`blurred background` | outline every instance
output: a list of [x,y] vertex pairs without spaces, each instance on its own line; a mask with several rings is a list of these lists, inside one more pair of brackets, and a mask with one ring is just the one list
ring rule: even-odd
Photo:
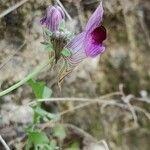
[[[84,130],[99,141],[105,139],[111,150],[150,150],[150,144],[150,93],[150,0],[103,0],[104,11],[105,9],[103,24],[107,30],[106,51],[101,57],[97,57],[93,59],[88,59],[81,63],[75,71],[64,80],[61,93],[58,87],[55,71],[45,70],[36,78],[46,82],[47,86],[53,90],[53,97],[77,97],[95,99],[103,95],[120,92],[121,96],[113,96],[118,102],[122,96],[134,98],[131,103],[134,108],[141,108],[136,110],[135,114],[121,107],[111,106],[105,107],[103,111],[98,103],[83,108],[77,111],[73,111],[61,117],[63,122],[73,124]],[[39,21],[48,6],[52,4],[51,0],[23,0],[20,7],[11,10],[12,6],[16,6],[22,0],[1,0],[0,5],[0,89],[3,90],[12,85],[16,82],[22,79],[39,64],[49,57],[39,42],[43,41],[42,30]],[[19,137],[23,135],[23,128],[30,122],[32,117],[30,108],[24,106],[29,103],[34,97],[31,89],[28,85],[24,85],[8,95],[0,98],[0,133],[10,145]],[[83,30],[89,17],[94,11],[99,4],[99,0],[60,0],[73,20],[69,21],[66,17],[66,23],[68,30],[77,33]],[[75,103],[70,101],[59,104],[55,103],[51,107],[56,111],[70,109],[82,103]],[[11,13],[4,12],[8,9]],[[139,125],[134,127],[135,123]]]

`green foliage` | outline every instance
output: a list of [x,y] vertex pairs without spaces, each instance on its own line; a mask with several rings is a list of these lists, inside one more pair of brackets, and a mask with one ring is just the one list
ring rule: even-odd
[[51,44],[50,43],[45,46],[45,50],[47,50],[49,52],[53,51],[53,48]]
[[[37,124],[49,121],[55,121],[59,119],[58,115],[57,114],[53,114],[46,111],[41,107],[41,102],[37,101],[37,103],[33,105],[32,104],[33,113],[34,111],[33,117],[33,121],[29,126],[26,131],[28,136],[25,149],[28,150],[35,148],[33,149],[37,150],[58,150],[57,143],[55,140],[51,139],[52,137],[52,135],[50,135],[50,137],[47,136],[45,132],[38,129]],[[37,99],[50,98],[52,94],[52,90],[47,87],[44,82],[38,82],[34,80],[31,80],[28,82],[32,89],[34,94]],[[64,134],[63,131],[59,128],[58,128],[60,133],[61,133],[60,135]],[[57,133],[58,136],[58,132],[54,131]]]
[[66,26],[64,21],[62,21],[59,28],[61,32],[63,32],[68,40],[72,39],[74,35],[75,34],[71,32],[67,30],[66,31]]
[[65,128],[60,124],[58,125],[56,125],[53,130],[53,135],[58,138],[63,139],[67,136],[66,135]]
[[63,56],[67,57],[71,56],[71,53],[69,49],[65,48],[64,48],[61,53]]
[[57,150],[58,148],[56,144],[58,143],[54,140],[49,141],[49,140],[46,135],[42,132],[33,132],[31,133],[30,133],[26,146],[25,150],[29,150],[32,149],[32,148],[34,144],[34,149],[37,150]]
[[47,28],[43,28],[44,35],[48,37],[51,37],[53,33],[48,29]]
[[53,46],[51,42],[51,38],[53,33],[49,30],[49,29],[45,28],[43,30],[44,35],[46,40],[43,42],[40,43],[43,44],[46,51],[47,50],[49,52],[53,51]]
[[35,80],[31,80],[28,82],[30,86],[31,86],[36,98],[40,99],[43,98],[50,98],[52,94],[52,90],[50,89],[46,86],[45,86],[44,82],[36,82]]
[[49,150],[55,150],[60,148],[56,145],[57,143],[55,140],[51,140],[50,145],[51,149]]
[[42,45],[43,43],[45,50],[47,50],[49,52],[53,51],[53,47],[51,42],[41,42]]
[[71,144],[69,148],[65,149],[68,150],[80,150],[79,144],[80,143],[76,142],[72,144]]
[[49,141],[49,140],[45,133],[38,131],[30,131],[28,134],[29,140],[35,145],[42,144],[46,144],[47,143],[48,145]]
[[69,40],[73,38],[74,37],[74,33],[70,32],[67,32],[66,35],[67,39]]
[[66,28],[65,27],[65,21],[62,21],[59,28],[60,28],[60,31],[65,32]]
[[57,114],[53,114],[48,112],[43,109],[38,105],[32,107],[34,112],[34,122],[33,120],[34,124],[39,123],[41,122],[39,121],[45,121],[54,120],[55,121],[59,119],[59,116]]

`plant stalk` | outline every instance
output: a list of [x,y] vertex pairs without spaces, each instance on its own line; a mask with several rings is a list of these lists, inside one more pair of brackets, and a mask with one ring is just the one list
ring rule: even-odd
[[38,67],[34,69],[33,72],[32,72],[23,79],[17,83],[13,85],[5,90],[0,92],[0,97],[4,96],[9,93],[23,85],[28,81],[34,77],[39,73],[42,71],[40,70],[43,70],[46,66],[51,65],[52,61],[53,63],[53,58],[52,58],[48,61],[43,63],[38,66],[36,66]]

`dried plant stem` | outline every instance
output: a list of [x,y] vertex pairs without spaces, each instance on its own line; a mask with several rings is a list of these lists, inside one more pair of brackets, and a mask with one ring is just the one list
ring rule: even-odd
[[6,150],[10,150],[10,149],[0,134],[0,140],[2,144]]
[[144,33],[146,38],[144,39],[147,40],[148,45],[150,48],[150,37],[148,28],[144,20],[144,16],[143,11],[140,10],[138,13],[138,18]]
[[[136,122],[136,123],[138,122],[137,117],[135,113],[136,112],[138,112],[143,113],[150,121],[150,113],[143,109],[137,106],[132,106],[132,110],[131,112],[131,107],[129,107],[127,103],[123,104],[116,101],[117,100],[113,100],[109,99],[109,100],[106,99],[107,95],[105,96],[106,95],[102,96],[104,98],[102,99],[97,99],[81,98],[70,98],[70,101],[81,101],[83,102],[84,100],[84,103],[76,106],[72,109],[66,110],[59,113],[60,116],[62,116],[70,112],[72,112],[88,106],[96,104],[98,102],[103,108],[103,109],[107,107],[108,106],[115,106],[125,110],[130,111],[133,117],[134,121],[134,123]],[[42,129],[43,129],[49,126],[54,122],[52,121],[49,122],[44,124],[43,123]],[[56,98],[55,101],[64,101],[68,99],[65,98]],[[135,124],[134,124],[134,128],[135,128]],[[136,127],[138,127],[137,124]]]
[[84,16],[83,6],[81,5],[80,1],[74,1],[75,5],[76,6],[79,18],[79,20],[83,31],[85,24],[86,20],[85,19],[83,16]]
[[33,72],[32,72],[23,79],[17,83],[5,90],[1,92],[0,93],[0,97],[1,97],[11,92],[21,86],[34,77],[39,73],[42,71],[40,70],[43,70],[46,66],[51,65],[52,61],[53,63],[53,58],[50,59],[50,60],[43,63],[33,70]]
[[95,102],[101,102],[99,101],[103,102],[106,102],[107,101],[106,98],[102,98],[104,99],[100,98],[102,97],[94,99],[86,98],[72,98],[74,97],[70,98],[66,97],[68,98],[55,98],[43,99],[39,99],[36,101],[34,101],[28,104],[31,105],[37,102],[37,101],[40,102],[50,101],[51,102],[57,101],[58,102],[75,102],[73,101],[80,102],[92,102],[90,101]]
[[28,104],[31,105],[35,103],[38,101],[38,102],[51,101],[51,102],[54,101],[61,101],[59,102],[64,101],[75,101],[82,102],[86,102],[90,101],[91,103],[91,101],[98,102],[102,100],[105,100],[106,103],[106,99],[107,99],[113,96],[121,95],[121,93],[119,92],[115,92],[111,93],[101,96],[98,98],[92,98],[94,99],[88,98],[84,98],[70,97],[58,98],[54,98],[40,99],[34,101]]
[[63,10],[70,21],[72,20],[71,16],[69,14],[66,9],[65,9],[63,5],[60,1],[61,0],[56,0],[56,1],[60,6]]
[[2,18],[8,14],[16,9],[28,1],[29,0],[23,0],[17,3],[13,6],[9,8],[0,14],[0,18]]
[[61,125],[65,126],[64,127],[72,131],[74,132],[72,133],[75,133],[81,137],[85,138],[90,141],[97,142],[98,142],[96,138],[95,138],[91,135],[82,129],[72,124],[66,123]]
[[133,98],[133,95],[131,95],[125,96],[125,94],[122,98],[122,99],[124,102],[124,104],[125,102],[132,114],[135,125],[136,126],[138,126],[138,121],[137,116],[135,110],[131,104],[130,102]]

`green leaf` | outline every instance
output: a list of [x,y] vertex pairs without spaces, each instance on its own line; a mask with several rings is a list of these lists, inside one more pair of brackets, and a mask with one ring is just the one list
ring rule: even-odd
[[43,82],[37,82],[33,80],[29,80],[28,82],[30,86],[31,86],[36,98],[42,98],[43,94],[43,90],[44,84]]
[[66,136],[65,128],[60,124],[61,125],[57,125],[54,127],[53,134],[54,136],[60,138],[60,139],[64,139]]
[[51,42],[44,42],[46,41],[40,43],[43,45],[44,45],[44,49],[50,52],[53,51],[53,46]]
[[61,53],[62,53],[63,56],[67,57],[71,56],[71,53],[69,49],[65,48],[64,48]]
[[47,119],[48,120],[52,120],[52,119],[56,120],[54,119],[58,120],[59,118],[57,114],[53,114],[46,111],[39,107],[36,107],[34,110],[34,111],[36,114],[36,115],[41,117],[42,118],[46,117]]
[[50,147],[51,149],[49,150],[54,150],[58,149],[57,144],[58,143],[54,140],[53,139],[50,143]]
[[50,98],[52,94],[52,90],[46,86],[44,86],[42,97],[43,98]]
[[36,131],[32,131],[31,133],[31,130],[28,134],[28,137],[29,139],[34,145],[43,144],[49,143],[49,139],[48,138],[44,132]]
[[44,28],[44,33],[49,37],[51,37],[53,33],[48,29],[46,28]]
[[75,142],[76,143],[71,144],[69,148],[65,149],[68,150],[80,150],[79,143]]
[[64,32],[65,30],[65,21],[62,21],[59,28],[60,28],[60,30]]
[[40,99],[43,98],[50,98],[52,94],[52,90],[50,89],[46,86],[45,87],[45,83],[43,82],[36,82],[35,80],[31,80],[29,81],[28,82],[30,86],[31,86],[36,98]]
[[50,44],[45,46],[45,50],[47,50],[49,52],[53,51],[53,46],[49,43]]
[[30,149],[32,146],[32,144],[30,140],[28,138],[25,145],[25,150],[30,150]]
[[71,32],[67,32],[66,35],[66,36],[68,40],[73,39],[74,35],[75,34]]

